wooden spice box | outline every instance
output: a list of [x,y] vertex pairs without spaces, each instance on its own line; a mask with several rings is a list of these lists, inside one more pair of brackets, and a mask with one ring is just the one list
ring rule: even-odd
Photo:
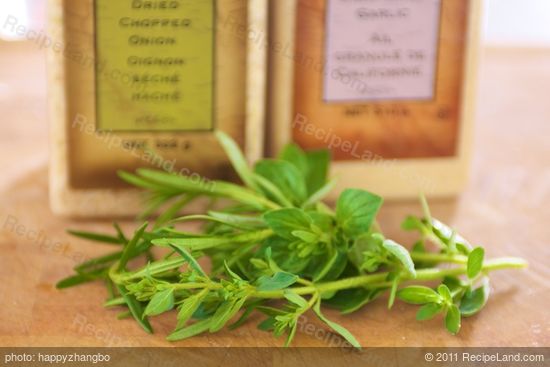
[[335,161],[333,173],[340,178],[339,189],[351,186],[361,187],[378,193],[387,198],[411,198],[422,192],[430,196],[447,196],[459,193],[467,183],[472,141],[481,2],[470,0],[274,0],[270,2],[271,32],[270,44],[269,151],[273,155],[288,141],[293,140],[305,149],[330,148]]
[[266,24],[267,0],[215,0],[133,1],[91,0],[49,0],[49,33],[52,43],[49,53],[49,77],[51,108],[51,146],[50,189],[52,210],[56,213],[73,216],[125,216],[139,213],[141,201],[137,192],[128,188],[117,176],[117,170],[133,171],[138,168],[149,167],[190,175],[198,180],[227,179],[232,175],[229,163],[214,136],[214,131],[219,129],[231,135],[240,145],[250,160],[255,160],[263,154],[263,135],[266,50],[249,43],[247,29],[263,30]]

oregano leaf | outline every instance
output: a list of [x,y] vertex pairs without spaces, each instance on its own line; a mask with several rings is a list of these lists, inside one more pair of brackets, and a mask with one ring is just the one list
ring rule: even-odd
[[477,277],[481,271],[483,267],[484,255],[485,253],[483,248],[478,247],[472,250],[468,256],[467,269],[467,274],[470,279],[473,279]]

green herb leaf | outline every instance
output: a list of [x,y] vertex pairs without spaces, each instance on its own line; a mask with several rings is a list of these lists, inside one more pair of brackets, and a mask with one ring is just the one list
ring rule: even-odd
[[299,206],[307,199],[307,190],[303,174],[292,164],[286,161],[270,160],[260,160],[255,167],[255,173],[265,178],[280,190],[280,192],[294,204]]
[[307,309],[309,306],[308,302],[302,297],[299,295],[291,291],[285,291],[284,294],[284,298],[288,299],[287,300],[303,309]]
[[178,323],[178,329],[184,326],[198,309],[200,305],[208,294],[208,289],[195,295],[189,297],[180,305],[177,317]]
[[399,298],[405,302],[413,304],[438,303],[443,299],[437,292],[430,288],[422,286],[410,286],[405,288],[398,291],[397,296]]
[[155,316],[173,309],[174,305],[174,292],[173,288],[170,288],[155,294],[145,309],[146,310],[142,313],[146,316]]
[[270,230],[262,230],[264,231],[247,232],[242,234],[231,236],[218,236],[210,237],[188,238],[163,238],[152,240],[152,243],[158,246],[168,246],[166,247],[174,246],[183,248],[187,248],[193,251],[197,251],[209,249],[226,245],[230,245],[263,241],[274,233]]
[[215,132],[216,137],[223,147],[233,166],[235,170],[238,174],[242,181],[249,187],[255,190],[259,190],[257,186],[252,175],[252,171],[249,166],[245,158],[240,149],[234,140],[230,138],[227,134],[219,130]]
[[436,303],[427,303],[420,308],[417,313],[416,318],[419,321],[429,320],[439,313],[444,309],[443,305]]
[[253,313],[256,308],[264,302],[264,300],[258,300],[247,305],[244,311],[236,322],[228,326],[229,330],[234,330],[240,327],[246,323],[246,322]]
[[318,235],[308,231],[298,230],[292,232],[292,235],[297,238],[307,243],[315,243],[319,242],[319,237]]
[[257,287],[258,291],[272,291],[284,289],[289,287],[295,283],[299,279],[296,275],[284,272],[276,272],[273,276],[269,277],[263,276],[258,279],[257,283]]
[[336,216],[338,222],[348,237],[353,238],[369,231],[376,215],[382,204],[382,199],[378,196],[362,190],[348,189],[342,193],[337,203]]
[[445,324],[448,331],[454,335],[455,335],[459,332],[461,325],[461,319],[460,312],[457,306],[453,305],[448,308],[447,313],[445,319]]
[[208,214],[212,217],[227,225],[247,230],[260,228],[265,227],[265,223],[261,219],[257,217],[226,213],[213,211],[209,211]]
[[181,246],[177,246],[171,245],[169,246],[175,251],[181,256],[182,256],[192,269],[194,270],[200,275],[208,279],[207,275],[199,264],[196,260],[186,249]]
[[358,310],[381,295],[385,289],[377,289],[355,288],[353,289],[348,289],[337,292],[334,297],[323,302],[325,304],[338,310],[343,314],[349,314]]
[[235,316],[243,306],[247,299],[247,296],[237,299],[233,299],[223,302],[216,312],[212,318],[212,322],[209,329],[211,333],[221,330],[229,320]]
[[484,284],[484,285],[474,290],[470,290],[465,293],[461,300],[460,305],[460,311],[463,316],[468,317],[472,316],[478,313],[486,304],[489,297],[490,291],[489,285],[487,281]]
[[361,348],[360,344],[357,340],[347,329],[340,325],[326,318],[321,312],[320,306],[320,302],[318,302],[314,305],[313,309],[316,314],[319,318],[319,319],[325,323],[332,329],[339,334],[353,346],[356,348]]
[[120,258],[118,265],[118,271],[124,270],[126,266],[131,257],[132,253],[143,235],[148,225],[147,221],[142,226],[138,228],[130,242],[125,246]]
[[279,155],[279,159],[286,161],[293,164],[300,172],[309,172],[309,163],[305,152],[296,144],[290,143],[285,146],[282,150]]
[[129,294],[125,287],[117,284],[117,288],[119,292],[124,299],[131,313],[134,318],[143,329],[148,333],[152,334],[153,330],[147,318],[143,313],[144,312],[143,307],[140,302],[137,301],[133,295]]
[[310,216],[306,214],[303,210],[295,208],[287,208],[268,212],[263,216],[265,221],[276,234],[286,239],[295,240],[296,238],[293,234],[294,231],[310,231],[312,220]]
[[449,289],[445,284],[442,284],[438,286],[438,292],[439,294],[446,303],[450,305],[451,303],[452,305],[453,301],[452,295]]
[[111,244],[117,245],[124,244],[121,239],[122,238],[117,237],[89,232],[72,230],[69,230],[68,233],[76,237],[88,240],[102,243]]
[[308,151],[306,154],[309,170],[308,168],[306,179],[307,184],[308,192],[311,195],[320,190],[326,184],[328,180],[327,180],[331,158],[331,153],[327,150],[319,150],[315,151]]
[[108,268],[100,269],[96,272],[90,273],[79,274],[68,277],[60,281],[56,285],[56,289],[64,289],[72,287],[94,281],[105,277],[108,270]]
[[476,278],[480,273],[483,267],[484,255],[484,248],[478,247],[473,250],[468,256],[467,269],[467,274],[470,279]]
[[412,259],[408,250],[399,244],[391,240],[385,240],[383,243],[383,247],[394,256],[396,257],[403,267],[411,277],[416,278],[416,272],[413,260]]
[[275,317],[270,317],[266,319],[259,324],[258,325],[258,329],[264,331],[270,331],[274,329],[274,326],[276,321]]
[[392,286],[390,291],[390,295],[388,301],[388,309],[391,309],[393,306],[397,293],[400,280],[400,277],[394,275],[394,277],[392,281]]
[[210,319],[206,319],[196,323],[192,325],[175,331],[167,337],[167,341],[177,341],[187,339],[205,332],[209,330],[212,320]]

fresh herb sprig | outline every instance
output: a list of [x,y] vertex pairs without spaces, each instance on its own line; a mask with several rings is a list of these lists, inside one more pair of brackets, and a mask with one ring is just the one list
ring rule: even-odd
[[[403,224],[403,229],[419,231],[420,237],[411,251],[383,234],[375,220],[383,199],[364,190],[349,189],[341,193],[334,211],[322,201],[335,185],[328,177],[330,157],[327,151],[305,152],[294,145],[287,146],[277,159],[262,160],[250,167],[235,143],[226,134],[218,133],[218,138],[244,185],[221,181],[205,183],[169,173],[142,169],[135,174],[120,173],[122,179],[148,191],[150,205],[144,216],[161,211],[154,225],[144,224],[129,238],[115,225],[115,236],[73,231],[73,235],[90,240],[120,246],[118,250],[75,267],[76,274],[58,283],[58,288],[65,288],[97,280],[104,280],[110,293],[105,307],[126,307],[120,317],[133,316],[145,331],[153,333],[149,318],[177,309],[177,324],[168,341],[182,340],[205,332],[215,333],[227,326],[232,329],[243,325],[255,311],[266,316],[258,327],[277,336],[287,335],[285,346],[294,339],[300,316],[310,311],[356,348],[361,345],[347,329],[327,319],[322,312],[321,305],[337,309],[346,314],[355,312],[384,293],[389,293],[388,308],[392,307],[396,299],[421,306],[417,315],[417,320],[428,320],[442,313],[446,328],[453,334],[459,333],[461,318],[477,314],[485,305],[489,295],[488,276],[491,271],[526,267],[525,260],[514,258],[486,260],[483,248],[472,246],[451,228],[432,217],[426,202],[423,198],[424,217],[407,217]],[[212,207],[199,215],[177,217],[178,213],[193,201],[205,197],[212,199]],[[177,229],[178,224],[192,221],[204,222],[202,231],[190,233]],[[139,258],[147,264],[131,271],[128,263]],[[156,259],[151,251],[154,247],[167,249],[164,257]],[[421,284],[435,280],[441,282],[435,289]],[[199,262],[206,259],[211,269],[207,272]],[[439,263],[455,265],[438,268]]]

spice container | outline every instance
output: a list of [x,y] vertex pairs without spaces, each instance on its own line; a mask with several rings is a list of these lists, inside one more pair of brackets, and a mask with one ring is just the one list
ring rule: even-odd
[[480,1],[466,0],[275,0],[270,3],[271,15],[269,125],[269,152],[275,153],[288,141],[293,140],[305,149],[329,148],[333,154],[335,175],[340,177],[340,188],[351,185],[363,187],[389,198],[410,198],[422,192],[430,196],[447,196],[459,193],[466,184],[470,156],[479,26]]
[[51,0],[49,4],[50,14],[49,50],[52,136],[51,173],[50,187],[52,208],[55,213],[76,216],[112,216],[131,215],[140,212],[140,199],[137,192],[131,190],[116,176],[119,170],[133,171],[142,167],[161,169],[193,177],[206,183],[213,179],[227,179],[232,175],[229,163],[214,136],[215,130],[222,130],[233,137],[252,161],[261,155],[264,113],[265,50],[250,45],[244,29],[262,29],[266,24],[267,0],[146,0],[123,1],[101,0]]

